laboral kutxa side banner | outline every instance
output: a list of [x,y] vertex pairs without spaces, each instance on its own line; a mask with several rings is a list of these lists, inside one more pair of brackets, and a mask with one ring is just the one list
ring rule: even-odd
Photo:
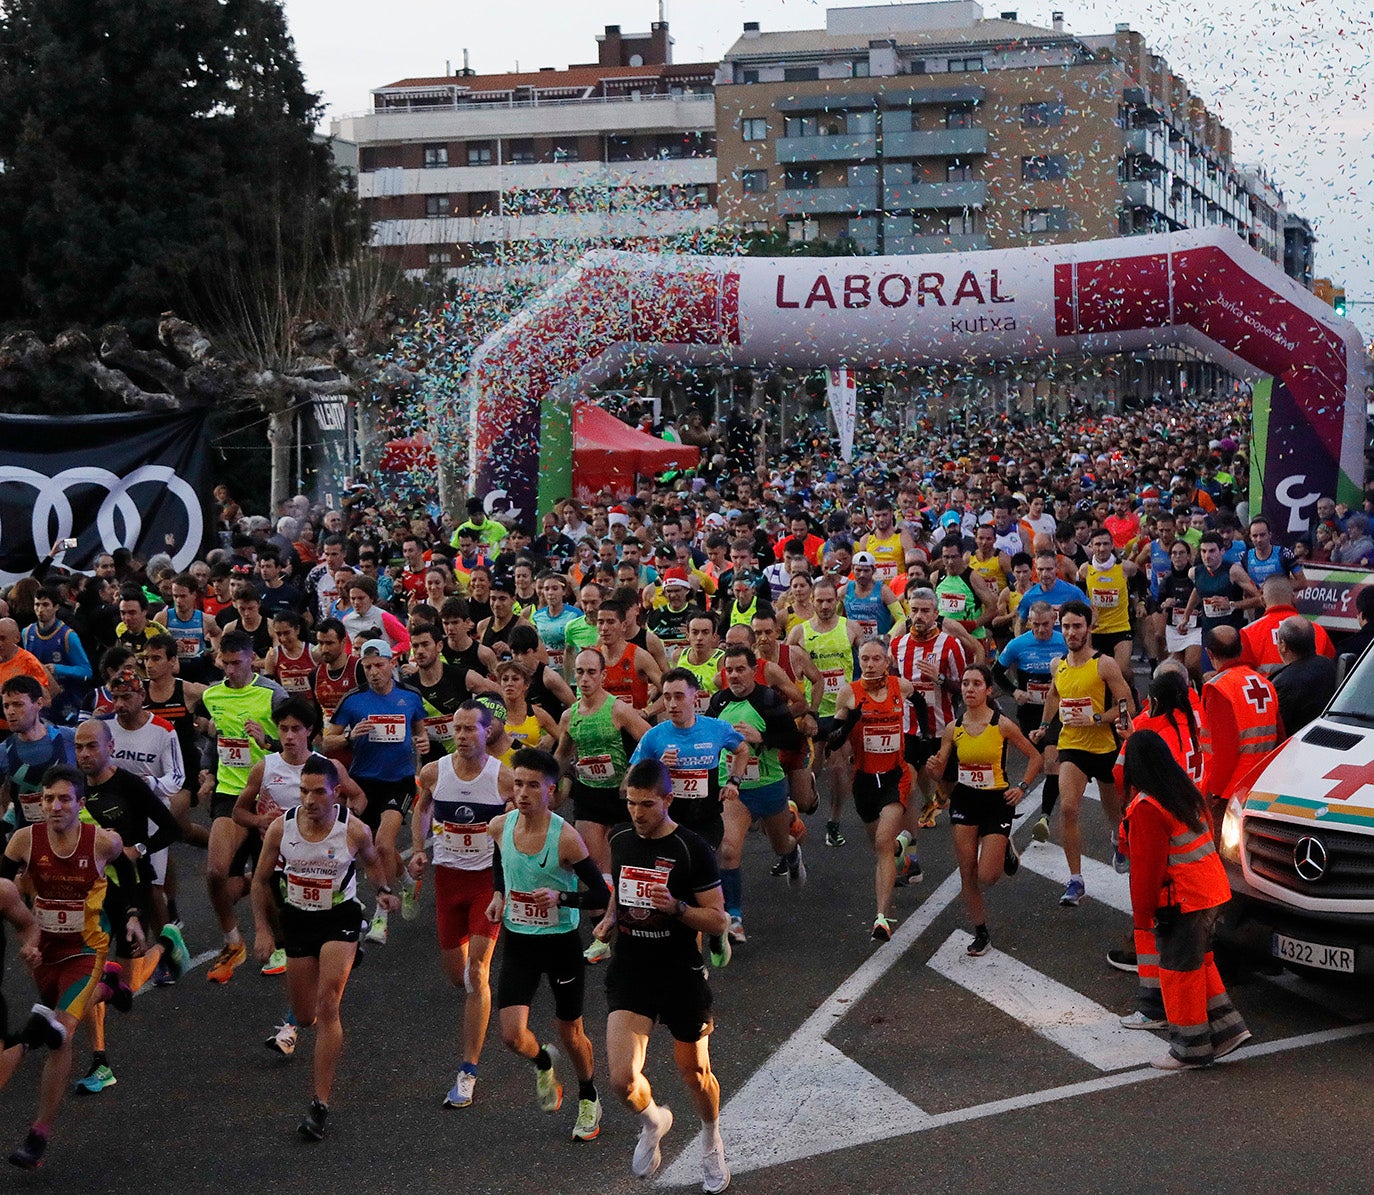
[[186,567],[201,552],[211,523],[206,516],[209,465],[204,410],[185,413],[121,414],[62,417],[0,415],[0,583],[9,584],[28,574],[56,546],[58,563],[70,569],[90,571],[98,554],[125,547],[144,560],[156,552],[168,552],[178,570]]

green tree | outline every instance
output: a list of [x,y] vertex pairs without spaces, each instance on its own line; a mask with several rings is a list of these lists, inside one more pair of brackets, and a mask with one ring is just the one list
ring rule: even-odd
[[319,97],[307,89],[278,0],[0,0],[0,322],[24,321],[49,332],[69,323],[148,320],[173,306],[210,311],[224,279],[291,278],[323,257],[350,256],[364,233],[356,203],[341,182],[327,145],[313,137]]

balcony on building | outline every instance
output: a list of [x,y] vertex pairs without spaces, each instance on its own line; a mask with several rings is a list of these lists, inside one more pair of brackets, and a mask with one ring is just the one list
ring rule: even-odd
[[856,213],[862,211],[875,211],[878,207],[878,190],[876,186],[861,186],[788,188],[778,192],[776,200],[776,211],[779,216],[839,214]]
[[987,184],[980,180],[888,185],[884,187],[884,207],[889,210],[919,210],[981,208],[986,204]]
[[870,161],[876,159],[876,137],[872,134],[840,134],[777,138],[776,144],[776,162],[781,165],[799,163],[835,161]]
[[885,131],[883,139],[883,156],[891,158],[946,157],[968,157],[987,154],[988,134],[986,128],[953,128],[924,131]]

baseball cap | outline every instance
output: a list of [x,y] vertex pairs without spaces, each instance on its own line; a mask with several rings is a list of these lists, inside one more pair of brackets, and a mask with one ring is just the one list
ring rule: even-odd
[[876,566],[876,559],[873,554],[865,551],[857,553],[852,559],[852,564],[855,566],[863,565]]
[[726,523],[726,517],[717,512],[713,512],[706,515],[704,522],[704,526],[713,527],[724,526]]
[[960,525],[962,520],[959,514],[953,511],[948,511],[941,515],[939,521],[941,526],[947,528]]
[[663,577],[663,583],[664,587],[690,588],[690,581],[685,570],[679,567],[674,567],[666,570]]
[[383,640],[373,639],[363,643],[359,650],[360,659],[370,656],[376,656],[386,659],[393,659],[393,651],[390,645]]

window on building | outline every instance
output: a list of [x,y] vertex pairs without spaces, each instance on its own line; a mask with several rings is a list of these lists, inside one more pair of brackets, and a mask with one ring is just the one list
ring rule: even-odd
[[506,160],[512,164],[533,164],[536,160],[533,142],[529,140],[513,140],[508,142]]
[[1030,233],[1069,231],[1076,227],[1074,213],[1069,209],[1061,207],[1052,207],[1048,208],[1026,209],[1023,213],[1023,231]]
[[969,181],[973,179],[973,168],[971,164],[961,162],[957,160],[949,160],[946,167],[946,179],[950,182],[956,182]]
[[945,128],[973,128],[973,110],[970,106],[948,107],[945,112]]
[[846,131],[852,135],[874,134],[876,130],[876,113],[871,110],[866,111],[851,111],[846,116]]
[[768,188],[768,171],[757,170],[745,170],[741,172],[741,187],[744,192],[757,194],[766,192]]
[[742,121],[742,139],[747,142],[767,140],[768,135],[768,124],[766,118],[747,118]]
[[432,194],[426,196],[426,216],[431,217],[444,217],[450,214],[451,208],[450,199],[447,194]]
[[360,173],[372,172],[378,168],[377,164],[379,156],[377,147],[361,147],[359,153],[359,169]]
[[876,164],[860,164],[847,167],[847,186],[852,187],[876,187],[878,180],[878,168]]
[[472,215],[496,214],[499,209],[498,196],[496,192],[472,192],[467,196],[469,211]]
[[441,144],[431,144],[423,146],[423,163],[425,168],[443,168],[448,166],[448,146]]
[[634,151],[633,138],[626,136],[609,136],[606,143],[606,161],[626,161],[633,160],[635,156]]
[[1051,154],[1021,157],[1022,178],[1026,180],[1057,180],[1067,178],[1069,173],[1067,156],[1063,154]]
[[744,230],[749,233],[761,233],[766,234],[771,231],[771,227],[768,221],[757,221],[745,221]]
[[870,61],[866,58],[855,60],[851,63],[851,77],[858,78],[865,78],[870,77]]
[[797,166],[785,168],[784,175],[784,186],[789,189],[813,189],[820,186],[820,171],[819,167]]
[[981,57],[950,58],[947,64],[947,70],[951,72],[980,72],[984,70],[984,61]]
[[445,249],[430,249],[428,253],[428,264],[431,266],[447,266],[452,264],[453,258],[452,251]]
[[757,84],[759,81],[759,70],[746,70],[741,72],[741,83],[746,84]]
[[819,67],[814,65],[809,67],[784,67],[783,77],[785,82],[809,81],[819,79]]
[[977,213],[971,210],[965,209],[959,212],[949,214],[945,221],[945,230],[948,235],[971,235],[979,231]]
[[493,148],[490,143],[471,143],[466,146],[467,162],[469,166],[491,165],[494,157]]
[[787,234],[789,242],[808,242],[820,240],[819,222],[815,219],[805,218],[798,218],[786,221]]
[[821,131],[819,118],[815,116],[787,116],[785,120],[784,135],[789,138],[816,136],[820,135]]
[[1021,105],[1021,122],[1023,127],[1034,128],[1061,127],[1065,122],[1066,106],[1059,102],[1034,102]]

